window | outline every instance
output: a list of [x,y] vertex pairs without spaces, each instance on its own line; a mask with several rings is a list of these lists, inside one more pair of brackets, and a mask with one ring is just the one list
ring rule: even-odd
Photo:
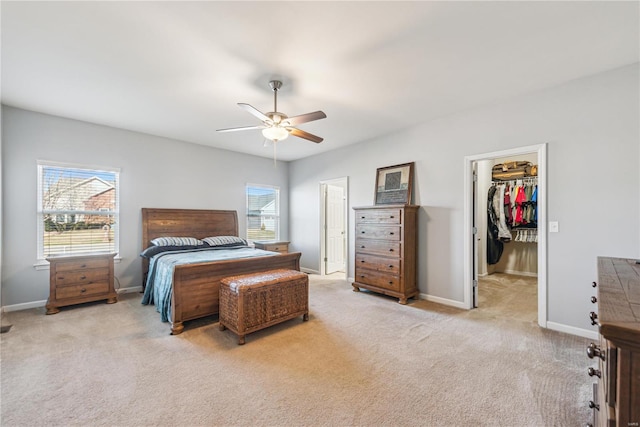
[[38,161],[38,259],[42,260],[51,255],[66,255],[99,252],[119,252],[119,169],[92,168]]
[[280,240],[279,191],[278,187],[267,186],[248,184],[246,188],[247,202],[247,240],[251,241],[258,240]]

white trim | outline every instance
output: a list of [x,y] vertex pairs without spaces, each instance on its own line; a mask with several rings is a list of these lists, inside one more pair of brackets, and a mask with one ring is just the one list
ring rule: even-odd
[[47,300],[43,300],[41,301],[32,301],[34,302],[15,304],[1,307],[3,312],[8,312],[25,310],[34,308],[45,307]]
[[546,179],[547,143],[540,144],[509,149],[501,151],[468,156],[464,157],[464,274],[464,298],[463,302],[464,308],[472,309],[473,303],[472,297],[473,285],[473,249],[472,242],[474,237],[472,233],[473,221],[473,165],[475,161],[528,154],[537,152],[538,158],[538,191],[537,195],[538,219],[538,325],[547,328],[547,203],[547,184]]
[[469,309],[464,302],[457,301],[445,298],[435,296],[422,293],[419,294],[419,299],[421,299],[432,302],[466,310]]
[[558,323],[549,321],[547,324],[548,329],[573,335],[591,339],[595,340],[599,340],[599,333],[596,331],[588,330]]
[[132,287],[122,288],[116,289],[116,293],[121,294],[136,293],[140,293],[142,290],[142,286],[136,286]]
[[320,272],[318,270],[310,269],[302,267],[300,269],[301,273],[302,272],[310,274],[315,274],[320,275]]

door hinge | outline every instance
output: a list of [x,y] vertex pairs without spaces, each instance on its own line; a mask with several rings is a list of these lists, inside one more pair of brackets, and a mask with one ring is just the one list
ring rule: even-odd
[[473,282],[473,287],[476,288],[478,287],[478,281],[474,279]]
[[478,230],[477,231],[477,227],[473,226],[475,227],[472,227],[472,234],[475,234],[473,235],[477,234]]

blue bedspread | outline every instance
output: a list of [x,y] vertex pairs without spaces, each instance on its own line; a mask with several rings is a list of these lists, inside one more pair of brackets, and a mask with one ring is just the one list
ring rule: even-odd
[[206,262],[266,256],[272,256],[279,255],[279,253],[246,247],[236,247],[232,248],[217,248],[195,249],[162,253],[155,256],[150,259],[146,285],[142,301],[143,305],[155,304],[157,310],[161,315],[161,321],[168,322],[171,316],[171,301],[173,289],[173,273],[176,265],[191,264]]

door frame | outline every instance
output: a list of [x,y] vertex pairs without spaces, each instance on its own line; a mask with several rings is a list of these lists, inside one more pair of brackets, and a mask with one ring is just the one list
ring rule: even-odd
[[476,161],[527,154],[537,153],[538,161],[538,189],[537,194],[538,244],[538,325],[546,329],[548,308],[547,303],[547,264],[548,258],[547,249],[547,182],[546,178],[547,166],[547,143],[526,146],[494,152],[468,156],[464,160],[464,247],[464,306],[469,309],[473,308],[474,277],[473,268],[474,262],[477,262],[477,254],[474,248],[474,241],[476,237],[473,232],[474,216],[474,187],[473,168]]
[[320,209],[319,217],[320,217],[319,231],[320,241],[320,246],[319,271],[321,276],[326,275],[326,264],[325,260],[326,256],[326,229],[325,225],[326,219],[326,199],[325,195],[327,185],[336,185],[344,188],[344,208],[343,212],[345,239],[344,258],[345,266],[345,277],[347,276],[348,268],[348,250],[349,246],[348,241],[349,231],[348,222],[348,208],[349,204],[348,195],[348,176],[344,177],[320,181],[319,185]]

